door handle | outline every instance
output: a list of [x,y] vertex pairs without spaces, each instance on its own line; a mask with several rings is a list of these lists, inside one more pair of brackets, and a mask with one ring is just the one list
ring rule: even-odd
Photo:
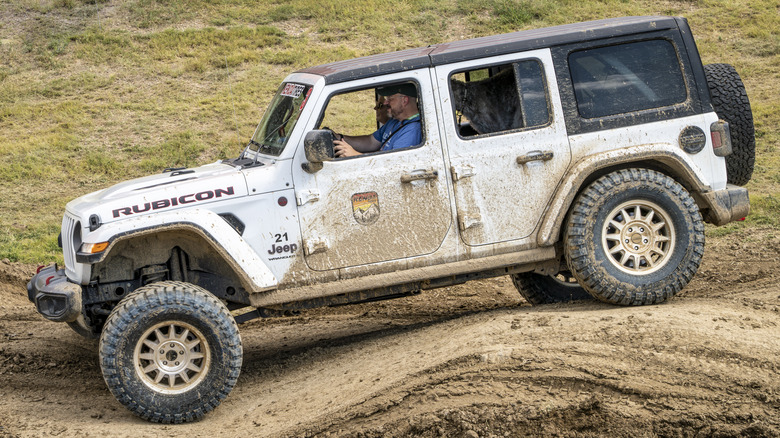
[[414,171],[401,175],[401,183],[410,183],[417,180],[425,180],[434,179],[438,178],[438,171],[434,170],[424,170],[420,171]]
[[516,162],[520,165],[524,165],[530,162],[537,161],[550,161],[553,157],[553,151],[532,151],[527,154],[517,157]]

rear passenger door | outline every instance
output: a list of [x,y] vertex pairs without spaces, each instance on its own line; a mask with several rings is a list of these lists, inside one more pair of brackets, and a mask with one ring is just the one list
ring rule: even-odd
[[436,72],[443,108],[442,122],[443,138],[447,139],[460,233],[465,244],[473,246],[490,244],[527,238],[534,232],[571,159],[564,119],[559,101],[552,60],[549,50],[524,52],[521,56],[511,55],[438,66]]

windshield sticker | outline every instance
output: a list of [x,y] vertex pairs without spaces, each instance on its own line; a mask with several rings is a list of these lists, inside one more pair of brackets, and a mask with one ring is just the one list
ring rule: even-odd
[[380,215],[380,211],[378,199],[378,194],[375,192],[356,193],[351,197],[353,210],[353,217],[355,218],[356,222],[362,225],[370,225],[377,221]]
[[289,83],[285,85],[285,86],[281,93],[282,96],[291,97],[295,99],[301,96],[304,90],[305,90],[305,86],[300,84]]
[[299,112],[300,111],[303,109],[311,94],[313,89],[311,88],[309,88],[309,89],[299,108]]

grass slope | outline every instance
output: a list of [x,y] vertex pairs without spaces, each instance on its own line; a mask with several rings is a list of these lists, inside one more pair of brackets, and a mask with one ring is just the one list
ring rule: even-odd
[[780,101],[777,91],[780,80],[780,5],[777,0],[603,1],[543,0],[408,0],[389,4],[377,0],[325,1],[145,0],[0,0],[0,191],[0,258],[29,263],[62,260],[56,240],[65,202],[121,180],[156,172],[168,166],[194,166],[238,154],[283,76],[297,68],[347,58],[491,34],[615,16],[660,14],[686,16],[691,24],[705,62],[732,62],[744,78],[753,106],[757,132],[757,169],[749,186],[755,211],[746,222],[708,232],[724,234],[741,227],[780,223],[780,150]]

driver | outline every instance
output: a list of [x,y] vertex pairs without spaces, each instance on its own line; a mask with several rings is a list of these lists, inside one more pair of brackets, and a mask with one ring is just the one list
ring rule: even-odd
[[419,144],[422,138],[422,134],[419,111],[417,105],[417,90],[415,85],[410,82],[382,87],[377,89],[377,94],[384,97],[384,104],[390,108],[391,119],[371,135],[351,136],[336,134],[337,140],[334,141],[334,150],[336,158],[349,157],[371,152],[401,149]]

